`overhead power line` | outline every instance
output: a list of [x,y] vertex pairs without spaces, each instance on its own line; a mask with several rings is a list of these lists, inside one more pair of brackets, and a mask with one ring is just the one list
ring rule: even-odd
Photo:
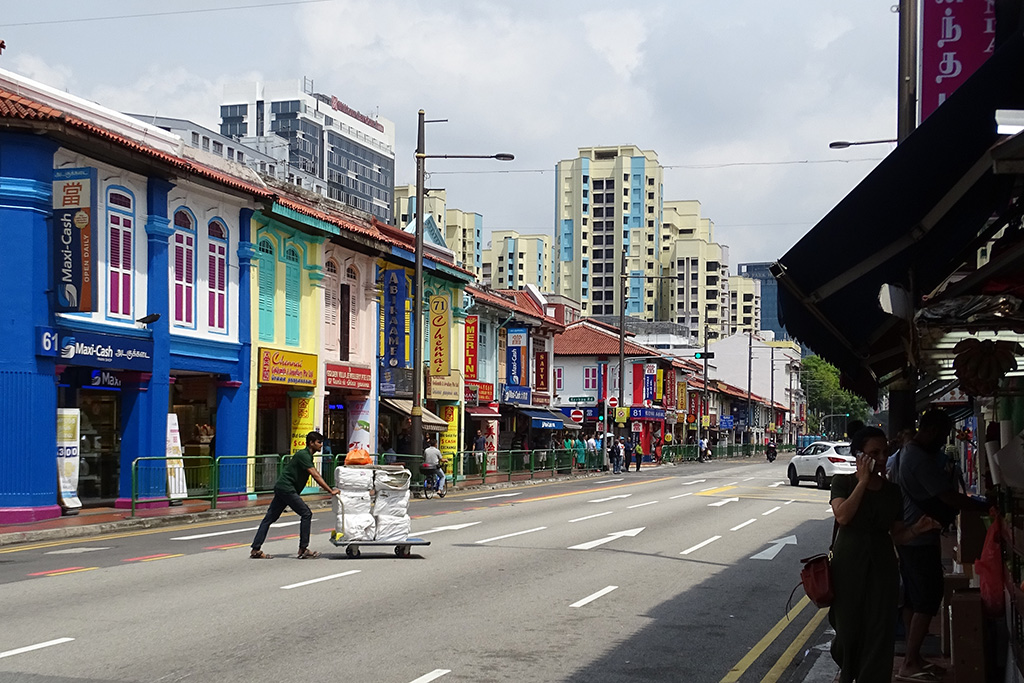
[[[662,165],[661,168],[672,170],[678,169],[693,170],[722,169],[720,168],[739,167],[832,164],[836,163],[845,164],[860,162],[878,162],[883,158],[855,158],[853,159],[798,160],[731,162],[700,164],[684,164]],[[550,168],[548,169],[526,169],[447,171],[431,171],[430,175],[452,175],[510,173],[531,173],[540,174],[553,173],[556,169]]]
[[238,10],[243,9],[253,9],[332,2],[337,0],[283,0],[276,2],[218,7],[131,14],[113,15],[94,17],[68,18],[12,23],[0,23],[1,27],[19,27],[64,24],[83,23],[110,20],[116,20],[196,14]]

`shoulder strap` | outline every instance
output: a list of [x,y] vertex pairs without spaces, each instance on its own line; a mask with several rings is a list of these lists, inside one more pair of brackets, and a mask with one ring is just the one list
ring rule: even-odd
[[838,533],[839,527],[838,521],[834,519],[834,524],[831,543],[830,542],[829,550],[831,551],[835,543],[836,538]]

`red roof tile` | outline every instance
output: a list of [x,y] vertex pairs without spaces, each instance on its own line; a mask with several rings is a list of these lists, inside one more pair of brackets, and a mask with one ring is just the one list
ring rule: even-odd
[[64,114],[53,108],[7,91],[0,88],[0,116],[5,117],[27,119],[60,119]]
[[[583,320],[568,326],[564,332],[554,337],[554,355],[588,355],[617,356],[619,352],[619,336],[603,329],[596,328]],[[657,355],[655,351],[626,340],[625,345],[625,355],[630,356],[646,356]]]

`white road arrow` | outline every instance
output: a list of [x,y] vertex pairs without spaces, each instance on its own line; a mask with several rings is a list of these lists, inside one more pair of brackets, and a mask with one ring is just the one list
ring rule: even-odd
[[696,480],[687,482],[683,482],[682,485],[685,486],[694,484],[698,483],[702,483],[706,482],[706,479],[699,479],[701,480]]
[[633,494],[622,494],[618,495],[605,498],[592,500],[587,502],[594,503],[598,503],[605,502],[617,499],[622,499],[630,497]]
[[779,481],[781,482],[776,482],[770,485],[769,486],[769,487],[774,488],[785,484],[787,482],[783,481]]
[[797,537],[792,535],[771,542],[771,546],[763,551],[754,555],[749,559],[768,560],[773,560],[785,545],[797,545]]
[[463,524],[444,526],[435,528],[418,533],[416,536],[426,535],[442,531],[453,530],[458,530],[470,527],[478,524],[481,522],[472,522]]
[[734,497],[732,498],[727,498],[714,503],[709,504],[708,506],[719,507],[724,505],[730,502],[737,502],[741,499]]
[[603,538],[602,538],[570,547],[567,549],[588,550],[594,548],[621,537],[634,537],[644,530],[645,527],[641,527],[613,533]]
[[501,498],[508,497],[512,497],[522,495],[522,492],[518,492],[516,493],[512,493],[498,494],[487,496],[474,498],[470,499],[466,499],[466,501],[481,501],[491,499]]

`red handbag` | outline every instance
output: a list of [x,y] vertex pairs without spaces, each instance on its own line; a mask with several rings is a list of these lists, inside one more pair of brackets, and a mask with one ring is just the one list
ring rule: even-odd
[[830,607],[834,598],[834,589],[830,564],[831,558],[831,551],[827,554],[820,554],[799,560],[803,565],[800,575],[802,585],[809,599],[819,608]]

